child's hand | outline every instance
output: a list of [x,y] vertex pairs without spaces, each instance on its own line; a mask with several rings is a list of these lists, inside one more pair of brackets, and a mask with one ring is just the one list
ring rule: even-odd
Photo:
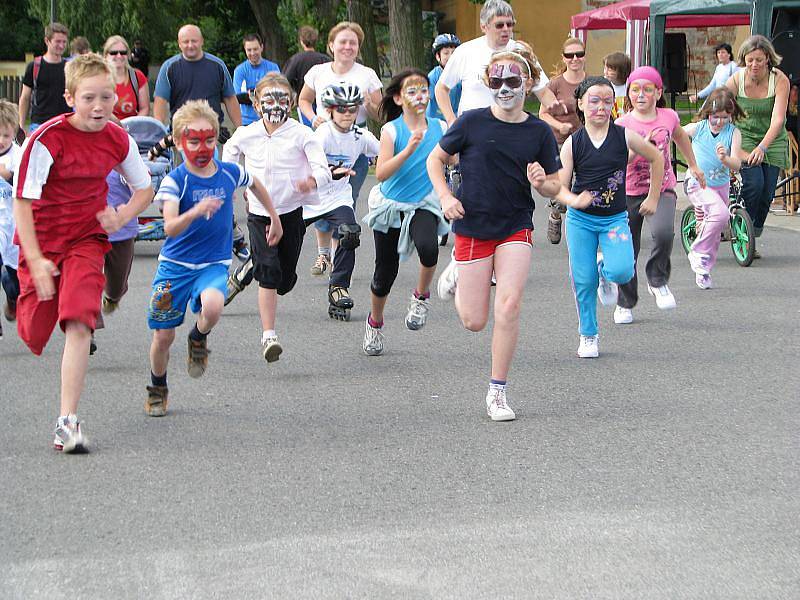
[[559,131],[561,135],[567,135],[571,133],[572,131],[572,124],[568,123],[561,123],[559,127]]
[[306,177],[306,178],[294,181],[293,184],[295,190],[302,194],[307,194],[317,188],[316,180],[311,176]]
[[356,175],[355,171],[347,167],[338,166],[331,168],[332,180],[338,180],[348,176],[354,176]]
[[591,193],[589,190],[585,190],[576,196],[574,204],[574,208],[582,209],[586,208],[592,204],[593,198]]
[[312,122],[312,129],[316,130],[319,126],[323,124],[328,120],[324,117],[317,115],[313,121]]
[[420,144],[424,136],[425,132],[424,130],[415,130],[410,137],[406,146],[406,150],[408,150],[409,154],[413,153]]
[[219,209],[223,204],[221,200],[215,197],[207,197],[195,204],[194,209],[197,212],[198,216],[204,216],[206,220],[209,220]]
[[446,196],[442,197],[440,201],[444,215],[448,219],[452,221],[463,218],[465,212],[462,203],[455,197],[451,194],[447,194]]
[[106,206],[104,210],[97,213],[96,218],[103,228],[108,233],[113,233],[119,230],[124,224],[120,216],[116,210],[110,206]]
[[55,286],[52,278],[60,274],[55,264],[51,261],[43,257],[28,262],[30,272],[37,294],[38,299],[42,301],[47,301],[53,298],[55,291]]
[[703,172],[697,165],[688,166],[688,170],[691,175],[700,185],[700,187],[704,188],[706,187],[705,176]]
[[538,162],[537,162],[527,164],[527,177],[532,186],[538,191],[545,182],[546,180],[546,175],[544,170]]
[[716,152],[716,154],[719,160],[724,163],[724,161],[727,156],[727,151],[724,145],[720,143],[718,143],[715,148]]
[[658,197],[651,198],[649,197],[640,205],[639,214],[643,216],[649,216],[655,214],[657,209],[658,201]]
[[271,218],[270,223],[266,227],[265,233],[268,246],[274,247],[278,244],[283,234],[282,224],[279,218],[275,219]]

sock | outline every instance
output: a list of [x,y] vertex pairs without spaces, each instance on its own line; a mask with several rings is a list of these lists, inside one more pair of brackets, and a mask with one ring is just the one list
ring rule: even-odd
[[413,293],[414,296],[418,299],[426,300],[430,298],[430,291],[424,293],[420,293],[419,291],[415,289]]
[[276,331],[273,329],[269,330],[267,330],[263,331],[262,336],[262,345],[267,339],[268,338],[273,337],[277,337],[276,335]]
[[331,248],[329,247],[318,247],[318,254],[320,255],[324,255],[329,258],[331,257]]
[[167,387],[167,375],[166,370],[163,375],[159,376],[155,375],[151,370],[151,382],[152,386]]
[[501,389],[505,390],[507,383],[505,380],[499,380],[491,379],[490,382],[490,389],[493,388]]
[[376,328],[382,328],[384,324],[383,320],[379,322],[374,320],[370,314],[368,317],[368,322],[371,327]]
[[210,332],[203,333],[199,331],[197,323],[196,322],[189,334],[190,339],[197,341],[201,341],[205,340]]

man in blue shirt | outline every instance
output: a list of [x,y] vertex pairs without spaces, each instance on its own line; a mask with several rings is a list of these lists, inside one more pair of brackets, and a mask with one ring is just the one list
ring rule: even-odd
[[255,33],[246,35],[243,40],[244,48],[247,59],[235,68],[234,72],[233,83],[241,109],[242,119],[242,124],[247,125],[258,120],[260,118],[252,106],[249,96],[249,92],[255,89],[256,84],[269,72],[274,71],[281,72],[278,64],[263,58],[262,54],[264,47],[260,35]]
[[189,100],[206,100],[218,116],[219,122],[223,121],[222,103],[224,103],[229,117],[235,128],[241,126],[241,113],[229,72],[224,62],[217,57],[203,51],[203,35],[196,25],[185,25],[178,31],[178,42],[181,53],[166,60],[162,65],[156,80],[154,104],[154,117],[163,123],[168,123],[170,112],[174,113]]

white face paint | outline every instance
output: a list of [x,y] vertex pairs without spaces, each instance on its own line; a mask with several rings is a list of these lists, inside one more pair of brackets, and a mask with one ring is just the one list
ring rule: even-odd
[[491,65],[488,76],[488,84],[496,104],[504,110],[514,110],[523,106],[525,98],[525,82],[527,78],[520,67],[516,62],[498,63]]
[[409,77],[404,83],[401,92],[403,103],[415,112],[421,114],[425,112],[430,98],[429,84],[425,81],[415,77],[413,78]]
[[267,122],[275,124],[280,124],[287,120],[290,109],[290,95],[284,88],[269,88],[262,91],[259,100],[259,104],[262,116]]

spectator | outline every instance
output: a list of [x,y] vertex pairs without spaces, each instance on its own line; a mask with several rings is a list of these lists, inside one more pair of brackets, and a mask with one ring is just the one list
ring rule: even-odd
[[149,51],[144,47],[141,39],[135,39],[133,48],[130,57],[130,62],[133,67],[137,68],[145,74],[149,79],[149,68],[150,58]]
[[142,71],[133,67],[129,63],[130,49],[126,40],[122,36],[116,35],[108,38],[104,45],[104,57],[110,66],[116,87],[117,102],[114,107],[113,113],[117,120],[133,116],[146,116],[150,114],[150,105],[148,79]]
[[242,124],[247,125],[260,119],[252,105],[249,94],[255,89],[257,83],[269,72],[273,71],[280,72],[279,65],[263,58],[262,54],[264,49],[261,37],[256,33],[245,35],[243,41],[244,48],[247,59],[234,69],[233,83],[241,109]]
[[547,84],[555,96],[566,108],[566,113],[551,115],[541,106],[539,115],[551,128],[560,147],[569,135],[581,127],[581,122],[577,114],[577,100],[574,95],[578,85],[586,78],[585,67],[585,47],[582,41],[576,38],[570,37],[562,45],[562,63],[559,67],[557,75]]
[[19,125],[24,132],[29,109],[31,122],[27,132],[31,133],[36,130],[40,124],[56,116],[71,111],[64,98],[65,82],[65,67],[66,61],[63,57],[68,41],[68,27],[56,22],[46,25],[44,41],[47,49],[44,55],[36,57],[27,65],[23,80],[23,85],[19,100]]
[[173,113],[189,100],[206,100],[217,114],[221,124],[223,120],[222,102],[224,102],[229,117],[235,127],[241,126],[241,114],[230,74],[224,62],[217,57],[203,51],[203,37],[200,29],[195,25],[188,24],[181,27],[178,33],[178,42],[181,53],[166,60],[160,68],[156,83],[153,109],[154,117],[163,123],[168,123],[170,111]]
[[70,59],[80,55],[86,54],[92,51],[88,39],[82,36],[76,36],[70,43]]
[[[284,66],[283,72],[298,97],[303,88],[305,75],[313,66],[331,61],[331,57],[315,50],[318,39],[318,31],[311,26],[305,25],[298,29],[299,43],[302,50],[288,59]],[[311,123],[298,108],[299,121],[310,127]]]
[[715,53],[718,63],[715,69],[714,74],[710,83],[696,94],[690,95],[689,99],[693,103],[700,99],[706,99],[717,87],[723,87],[731,76],[739,70],[740,68],[733,59],[732,47],[728,43],[723,43],[715,46]]
[[616,52],[608,54],[604,57],[603,62],[604,75],[613,85],[615,96],[615,102],[612,111],[612,118],[613,120],[625,114],[624,106],[624,102],[627,95],[627,86],[626,82],[631,70],[631,60],[629,56],[622,52]]

